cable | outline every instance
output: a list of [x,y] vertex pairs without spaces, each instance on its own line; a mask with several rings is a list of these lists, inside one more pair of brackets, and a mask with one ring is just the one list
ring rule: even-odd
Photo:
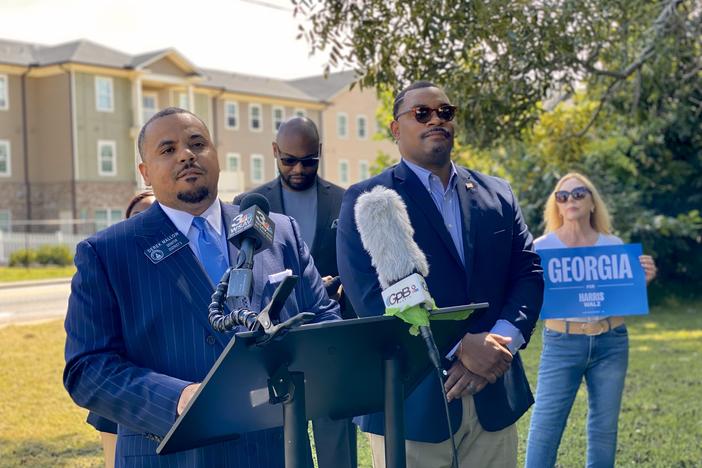
[[444,405],[451,444],[452,452],[452,468],[459,468],[458,455],[453,431],[450,416],[447,397],[444,387],[444,374],[442,368],[437,368],[437,374],[438,378],[441,388],[441,392],[443,396]]

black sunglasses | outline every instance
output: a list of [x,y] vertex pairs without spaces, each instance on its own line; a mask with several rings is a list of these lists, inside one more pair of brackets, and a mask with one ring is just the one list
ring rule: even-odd
[[294,157],[287,155],[281,152],[277,158],[284,166],[289,167],[293,167],[300,163],[301,163],[303,167],[308,168],[314,167],[318,165],[320,158],[318,153],[305,156],[300,158]]
[[574,188],[571,192],[563,190],[555,192],[554,195],[557,203],[566,203],[571,196],[575,200],[581,200],[585,198],[591,192],[587,187],[581,186]]
[[396,121],[401,116],[408,113],[414,113],[415,120],[420,123],[426,123],[430,121],[434,112],[436,112],[437,117],[443,121],[451,121],[455,116],[457,110],[456,106],[446,104],[440,106],[437,108],[433,108],[423,105],[413,107],[406,111],[400,113],[395,117]]

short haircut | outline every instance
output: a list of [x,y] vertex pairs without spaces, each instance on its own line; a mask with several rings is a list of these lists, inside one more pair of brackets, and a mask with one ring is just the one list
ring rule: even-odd
[[282,123],[276,135],[276,143],[278,143],[280,137],[290,133],[300,134],[314,141],[318,144],[320,139],[317,127],[313,120],[306,117],[295,116]]
[[146,190],[138,194],[133,197],[128,206],[125,213],[125,219],[132,217],[132,212],[135,206],[142,200],[149,197],[155,197],[154,191],[150,190]]
[[432,87],[441,89],[439,86],[429,81],[421,80],[412,83],[400,91],[395,98],[393,106],[393,118],[396,119],[398,112],[400,106],[407,92],[417,89],[426,88]]
[[139,133],[137,142],[139,154],[142,161],[144,160],[144,148],[143,148],[146,130],[149,125],[156,120],[171,115],[185,113],[193,116],[196,118],[207,128],[207,127],[203,120],[195,114],[187,110],[176,107],[168,107],[161,110],[152,116],[142,127]]

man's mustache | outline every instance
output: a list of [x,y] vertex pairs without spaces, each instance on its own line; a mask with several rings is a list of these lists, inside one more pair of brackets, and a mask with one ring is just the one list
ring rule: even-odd
[[425,138],[430,135],[434,133],[441,133],[448,139],[452,138],[452,133],[448,130],[442,127],[435,127],[427,131],[422,134],[422,138]]
[[182,169],[178,171],[176,177],[181,177],[181,175],[188,171],[193,171],[191,170],[196,169],[198,171],[203,174],[206,172],[197,162],[190,162],[185,165]]

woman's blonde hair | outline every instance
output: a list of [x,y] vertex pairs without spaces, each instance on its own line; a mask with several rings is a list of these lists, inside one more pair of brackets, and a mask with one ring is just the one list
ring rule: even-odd
[[590,192],[593,200],[594,210],[590,216],[590,223],[594,230],[600,233],[611,234],[611,222],[608,210],[602,198],[593,183],[585,176],[577,172],[570,172],[560,179],[548,199],[544,211],[545,233],[553,232],[563,225],[563,218],[559,213],[555,197],[555,192],[559,191],[565,181],[572,178],[576,179],[582,183]]

